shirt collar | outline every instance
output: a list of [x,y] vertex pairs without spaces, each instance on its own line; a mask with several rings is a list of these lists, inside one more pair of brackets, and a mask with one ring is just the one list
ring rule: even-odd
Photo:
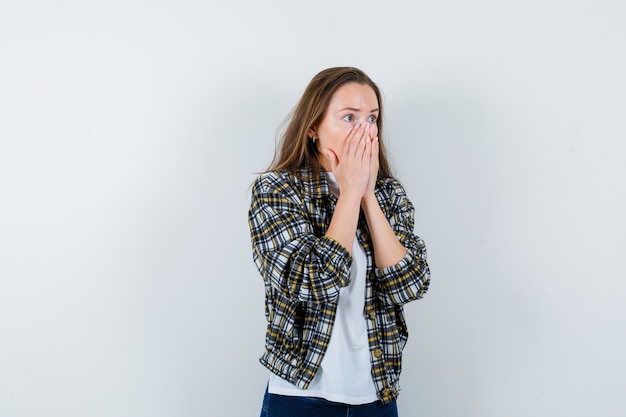
[[328,198],[331,194],[328,183],[327,179],[326,174],[323,170],[320,170],[318,175],[314,175],[311,170],[302,170],[300,177],[302,180],[304,189],[307,195],[311,196],[311,198],[319,199]]

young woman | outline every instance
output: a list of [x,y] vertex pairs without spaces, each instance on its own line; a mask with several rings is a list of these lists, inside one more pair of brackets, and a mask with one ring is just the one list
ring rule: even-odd
[[379,89],[368,76],[357,68],[340,67],[323,70],[312,79],[294,110],[271,166],[254,183],[249,218],[254,261],[265,282],[266,348],[260,360],[271,372],[262,408],[261,417],[306,416],[397,416],[396,403],[402,351],[409,336],[402,309],[404,304],[422,297],[428,288],[430,277],[424,242],[413,233],[414,208],[400,183],[393,178],[386,156],[382,134],[383,108]]

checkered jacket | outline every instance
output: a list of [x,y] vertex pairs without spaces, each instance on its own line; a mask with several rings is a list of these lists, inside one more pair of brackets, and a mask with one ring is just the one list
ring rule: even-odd
[[[260,360],[270,371],[305,390],[316,373],[328,345],[336,313],[339,290],[350,283],[351,254],[333,239],[324,236],[329,225],[337,200],[329,190],[325,174],[315,175],[309,171],[304,170],[296,174],[281,171],[262,174],[253,185],[249,221],[254,261],[265,282],[266,349]],[[391,178],[378,179],[374,193],[397,237],[407,249],[406,256],[395,265],[379,269],[373,264],[374,254],[367,224],[361,212],[356,235],[367,256],[365,307],[363,313],[367,326],[373,379],[380,399],[385,403],[394,399],[398,396],[402,351],[409,335],[403,312],[403,304],[421,298],[428,289],[431,275],[426,260],[426,249],[422,240],[413,234],[414,208],[399,182]]]

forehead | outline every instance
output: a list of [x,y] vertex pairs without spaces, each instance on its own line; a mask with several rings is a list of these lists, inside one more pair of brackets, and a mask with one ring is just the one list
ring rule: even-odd
[[378,100],[375,92],[368,84],[360,84],[352,82],[352,83],[345,84],[338,88],[333,95],[329,103],[329,108],[340,108],[347,107],[361,109],[368,111],[378,108]]

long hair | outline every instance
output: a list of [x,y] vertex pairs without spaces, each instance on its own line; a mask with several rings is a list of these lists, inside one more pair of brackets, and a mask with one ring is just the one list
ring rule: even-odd
[[329,105],[331,99],[337,89],[343,85],[350,83],[356,83],[370,86],[375,93],[378,101],[379,115],[377,121],[379,144],[379,177],[392,177],[391,168],[387,159],[385,149],[383,137],[383,105],[379,88],[363,71],[353,67],[334,67],[323,70],[310,81],[298,103],[289,115],[287,127],[279,142],[273,159],[267,171],[282,170],[297,174],[301,169],[310,169],[315,176],[320,172],[319,152],[313,141],[308,136],[309,129],[317,127],[322,120]]

